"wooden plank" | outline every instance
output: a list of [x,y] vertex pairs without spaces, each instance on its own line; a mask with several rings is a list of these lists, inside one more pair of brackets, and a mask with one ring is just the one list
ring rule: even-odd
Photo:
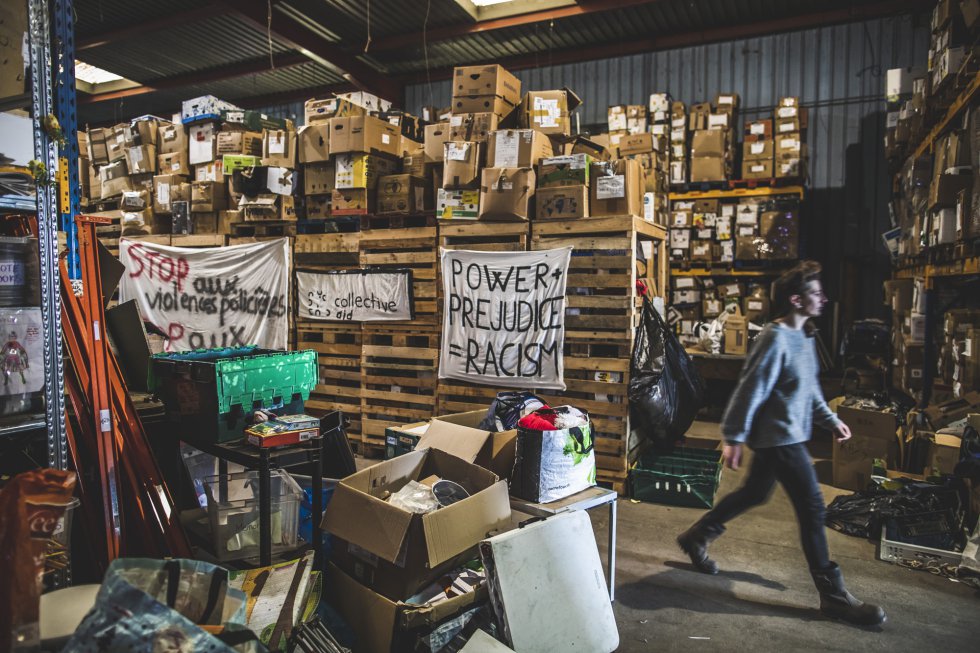
[[347,233],[311,234],[296,235],[295,249],[296,253],[334,253],[357,254],[359,250],[361,232]]
[[533,237],[531,250],[537,250],[550,249],[564,247],[572,247],[579,250],[632,250],[634,244],[632,238],[614,237],[563,237],[545,238]]

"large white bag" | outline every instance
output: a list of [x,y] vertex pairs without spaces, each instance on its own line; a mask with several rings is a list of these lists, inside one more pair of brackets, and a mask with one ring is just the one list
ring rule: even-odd
[[539,430],[518,426],[515,466],[510,480],[510,492],[512,496],[536,503],[546,503],[559,500],[595,485],[596,473],[594,446],[591,424],[587,413],[570,406],[563,406],[553,409],[540,409],[533,414],[553,414],[561,420],[581,422],[581,426],[551,430]]

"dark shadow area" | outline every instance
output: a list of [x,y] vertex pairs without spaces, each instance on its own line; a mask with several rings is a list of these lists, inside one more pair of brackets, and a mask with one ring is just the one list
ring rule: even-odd
[[[745,582],[780,591],[784,591],[788,588],[781,583],[766,578],[757,574],[749,572],[733,571],[720,570],[718,576],[733,581]],[[669,560],[664,562],[664,566],[675,569],[703,575],[694,568],[692,564],[678,561]]]

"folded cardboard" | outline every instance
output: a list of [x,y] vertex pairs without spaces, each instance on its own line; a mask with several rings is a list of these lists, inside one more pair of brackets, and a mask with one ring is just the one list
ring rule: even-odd
[[450,119],[450,135],[449,140],[460,141],[473,141],[486,142],[493,131],[497,130],[500,119],[495,113],[486,112],[484,113],[468,113],[454,114]]
[[205,122],[188,126],[188,164],[193,165],[212,161],[217,158],[216,127],[214,122]]
[[526,221],[531,219],[531,214],[534,207],[533,200],[535,185],[535,175],[532,167],[483,168],[481,176],[480,220],[503,221]]
[[352,116],[341,118],[334,118],[330,120],[329,146],[331,154],[350,153],[380,153],[397,157],[401,157],[401,136],[400,131],[397,127],[374,116]]
[[[338,482],[323,518],[323,529],[341,540],[335,550],[335,560],[339,566],[376,592],[397,600],[406,598],[436,578],[444,565],[473,550],[489,531],[502,528],[511,522],[507,483],[491,472],[443,450],[432,448],[425,448],[373,465]],[[419,481],[432,476],[456,482],[468,492],[470,496],[453,504],[425,514],[414,514],[388,503],[384,498],[399,490],[410,481]],[[355,558],[348,545],[353,545],[367,554]],[[376,561],[372,569],[366,569],[365,559]]]
[[262,164],[268,166],[295,168],[296,163],[297,135],[295,130],[289,129],[281,130],[263,130]]
[[538,188],[535,192],[536,219],[567,219],[586,218],[590,217],[589,206],[589,186],[581,185],[569,185]]
[[502,66],[494,64],[490,65],[464,66],[455,68],[453,75],[453,89],[452,93],[454,97],[467,96],[495,96],[504,100],[512,107],[517,105],[521,98],[521,81]]
[[230,154],[231,155],[238,155],[261,156],[262,152],[262,148],[263,136],[261,132],[254,132],[248,131],[234,130],[232,131],[222,131],[217,134],[216,153],[220,155]]
[[159,174],[174,174],[188,176],[191,174],[188,151],[182,150],[158,155],[158,163],[157,170]]
[[523,99],[520,110],[521,126],[538,130],[548,135],[569,135],[571,131],[570,113],[581,104],[581,100],[570,90],[564,88],[560,90],[540,91],[533,91],[526,94]]
[[304,180],[304,195],[315,195],[329,193],[336,187],[336,169],[333,163],[317,163],[304,166],[303,174]]
[[482,166],[482,143],[449,141],[444,143],[443,188],[449,190],[459,190],[480,188],[480,170]]
[[382,214],[417,214],[432,210],[432,186],[425,179],[405,174],[381,176],[377,183],[377,213]]
[[530,129],[521,130],[501,130],[493,132],[488,139],[487,167],[506,168],[530,167],[538,164],[540,160],[552,155],[552,148],[550,139],[540,132]]
[[642,171],[638,162],[631,159],[620,159],[607,162],[599,162],[593,163],[590,171],[592,182],[590,191],[591,217],[636,215],[642,215],[643,179]]
[[437,191],[436,213],[440,219],[460,219],[475,220],[479,218],[480,190],[446,190],[440,187]]
[[376,188],[378,179],[383,176],[393,174],[397,168],[397,162],[391,159],[375,155],[359,153],[349,153],[334,155],[335,178],[336,188],[341,189],[348,189],[359,188],[372,189]]

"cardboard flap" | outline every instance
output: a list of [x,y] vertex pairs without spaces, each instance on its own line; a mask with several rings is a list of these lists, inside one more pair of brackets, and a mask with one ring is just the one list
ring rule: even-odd
[[426,431],[417,444],[417,449],[431,448],[447,452],[471,463],[475,461],[491,433],[435,419],[430,422]]
[[486,537],[488,530],[495,530],[510,522],[511,512],[506,481],[499,481],[492,486],[473,495],[467,499],[422,516],[430,567],[434,567],[462,553]]
[[582,100],[572,91],[566,87],[562,87],[562,90],[566,93],[567,99],[567,110],[570,112],[582,104]]

